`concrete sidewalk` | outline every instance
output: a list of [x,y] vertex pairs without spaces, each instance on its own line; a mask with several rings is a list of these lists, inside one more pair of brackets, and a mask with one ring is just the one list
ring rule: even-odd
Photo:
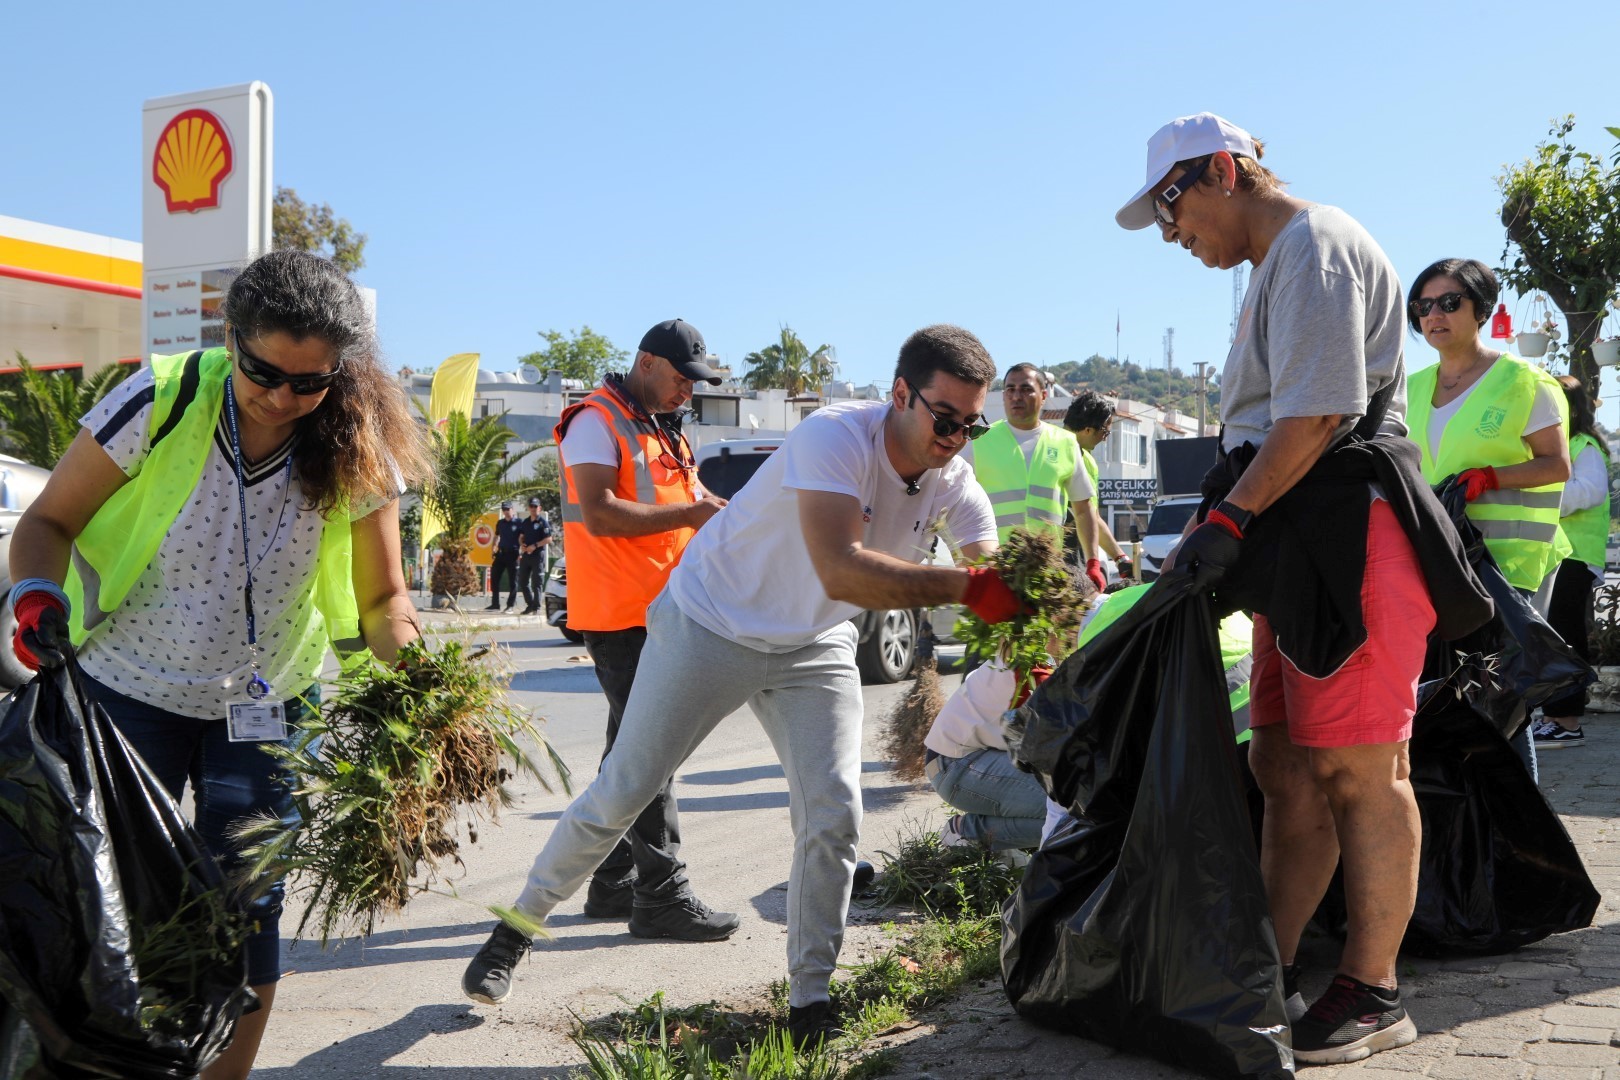
[[435,634],[470,632],[487,633],[504,630],[539,628],[549,625],[543,611],[530,615],[522,615],[523,603],[520,596],[516,607],[511,612],[487,610],[490,598],[487,593],[460,597],[458,607],[434,608],[432,594],[413,590],[411,596],[425,634]]
[[[1403,995],[1421,1036],[1413,1046],[1375,1055],[1357,1064],[1303,1069],[1311,1077],[1431,1077],[1440,1080],[1620,1080],[1620,717],[1601,715],[1587,720],[1585,746],[1546,752],[1540,758],[1542,789],[1565,823],[1602,898],[1590,928],[1544,940],[1507,955],[1440,961],[1403,957],[1400,966]],[[901,1066],[891,1075],[912,1080],[972,1080],[1007,1077],[1076,1077],[1100,1080],[1168,1080],[1201,1075],[1028,1024],[1013,1013],[998,983],[993,981],[925,1018],[926,1023],[888,1041],[900,1051]],[[1316,971],[1305,978],[1307,999],[1321,992],[1332,973]]]

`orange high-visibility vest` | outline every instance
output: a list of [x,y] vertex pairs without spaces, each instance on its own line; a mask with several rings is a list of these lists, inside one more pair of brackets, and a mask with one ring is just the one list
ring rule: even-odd
[[571,421],[583,410],[594,409],[604,416],[618,443],[620,460],[614,491],[616,498],[646,504],[690,504],[697,501],[697,481],[692,452],[683,435],[660,434],[655,421],[604,386],[565,410],[554,432],[564,479],[562,509],[568,592],[567,624],[574,629],[607,632],[646,625],[646,609],[664,585],[695,531],[687,527],[638,537],[601,537],[590,533],[585,524],[571,470],[561,456],[561,445]]

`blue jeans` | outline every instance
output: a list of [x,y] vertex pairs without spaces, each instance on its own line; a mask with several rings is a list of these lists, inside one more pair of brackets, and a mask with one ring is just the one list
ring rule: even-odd
[[[105,708],[114,724],[178,803],[189,779],[195,802],[194,825],[206,848],[216,857],[229,883],[242,860],[230,830],[249,815],[272,814],[290,825],[298,822],[290,778],[283,766],[262,748],[268,744],[229,741],[225,719],[201,720],[176,714],[117,692],[86,675],[82,680],[86,695]],[[245,944],[250,987],[276,982],[281,977],[279,925],[285,894],[283,881],[277,880],[261,895],[246,904],[243,909],[255,925]],[[284,703],[289,734],[309,710],[304,700],[293,699]],[[311,686],[304,696],[310,702],[319,702],[319,686]]]
[[1017,770],[1006,751],[984,748],[959,758],[940,756],[938,772],[932,771],[931,781],[936,791],[947,803],[961,811],[960,832],[964,837],[985,844],[994,850],[1031,849],[1039,846],[1046,810],[1046,797],[1034,775]]

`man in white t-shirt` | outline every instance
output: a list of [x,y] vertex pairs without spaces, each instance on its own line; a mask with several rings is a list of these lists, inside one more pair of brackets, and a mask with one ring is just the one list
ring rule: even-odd
[[[615,745],[597,777],[564,814],[532,868],[515,910],[538,922],[578,888],[659,788],[722,719],[746,703],[765,727],[785,768],[795,843],[788,892],[789,1026],[796,1040],[807,1043],[836,1031],[828,993],[847,914],[861,814],[861,693],[851,616],[860,611],[962,603],[989,622],[1005,621],[1021,610],[1017,598],[992,569],[927,566],[930,543],[942,528],[969,560],[997,546],[990,502],[958,455],[970,436],[983,431],[982,408],[995,368],[979,339],[955,326],[932,326],[914,333],[901,348],[890,402],[843,402],[807,416],[737,495],[694,536],[665,588],[647,611],[648,638]],[[530,937],[502,923],[470,964],[462,988],[475,1002],[498,1003],[510,993],[513,968],[530,947]]]

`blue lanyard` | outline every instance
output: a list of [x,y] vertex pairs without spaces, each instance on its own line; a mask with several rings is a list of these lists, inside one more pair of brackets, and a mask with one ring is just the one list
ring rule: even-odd
[[[231,437],[234,470],[236,474],[244,558],[245,581],[243,595],[250,651],[251,675],[246,691],[250,699],[261,700],[269,695],[271,687],[261,674],[253,598],[253,569],[251,557],[245,489],[245,480],[232,375],[227,375],[225,382],[226,417]],[[290,483],[292,458],[290,453],[287,460],[287,474],[286,483]]]

